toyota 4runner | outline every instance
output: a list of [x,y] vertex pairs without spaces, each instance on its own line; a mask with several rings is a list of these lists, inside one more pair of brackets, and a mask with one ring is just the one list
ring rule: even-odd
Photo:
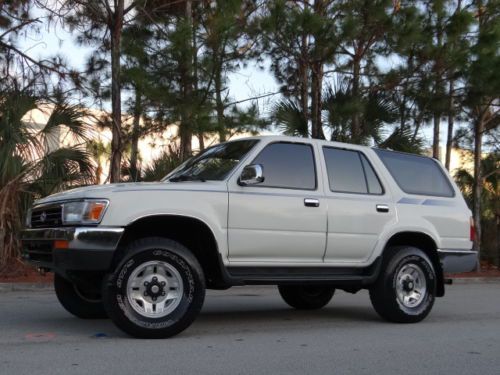
[[121,329],[134,337],[161,338],[175,335],[189,326],[202,308],[206,289],[224,289],[240,285],[276,285],[286,304],[298,309],[318,309],[328,304],[336,288],[353,293],[367,288],[374,308],[380,316],[389,321],[411,323],[420,321],[428,315],[436,298],[444,295],[444,273],[472,271],[477,264],[477,253],[471,250],[474,233],[470,212],[459,190],[438,161],[427,157],[348,144],[298,138],[270,136],[245,138],[212,146],[185,162],[158,183],[121,183],[80,188],[56,194],[37,201],[28,214],[27,227],[22,234],[24,258],[42,270],[53,270],[56,296],[67,311],[81,318],[110,318]]

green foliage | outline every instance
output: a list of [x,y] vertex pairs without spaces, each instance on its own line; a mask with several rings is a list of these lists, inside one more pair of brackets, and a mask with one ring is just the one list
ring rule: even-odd
[[[78,107],[67,103],[59,93],[52,96],[58,100],[54,103],[34,94],[31,87],[18,88],[13,86],[0,92],[0,271],[18,256],[18,245],[17,232],[21,225],[23,215],[32,200],[72,187],[92,182],[93,178],[93,171],[89,156],[82,147],[63,147],[51,150],[51,143],[59,140],[59,135],[62,131],[76,144],[87,140],[88,126],[81,121],[81,116],[85,113]],[[45,124],[30,124],[23,118],[33,109],[52,112]]]
[[153,161],[151,165],[146,168],[143,173],[142,180],[145,181],[159,181],[175,168],[181,163],[181,159],[179,155],[175,153],[169,152],[164,152],[157,158]]

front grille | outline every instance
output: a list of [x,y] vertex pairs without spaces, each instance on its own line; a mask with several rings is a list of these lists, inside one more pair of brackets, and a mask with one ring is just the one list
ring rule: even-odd
[[42,207],[33,209],[31,217],[31,228],[38,228],[57,227],[62,225],[62,209],[61,205],[56,205],[54,206]]
[[52,242],[48,241],[24,241],[24,254],[27,259],[35,262],[52,263],[53,258],[52,249]]

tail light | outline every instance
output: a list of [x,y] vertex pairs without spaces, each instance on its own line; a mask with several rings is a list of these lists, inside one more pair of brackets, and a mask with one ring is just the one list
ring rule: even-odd
[[474,220],[472,216],[470,219],[470,241],[475,241],[476,237],[476,231],[474,223]]

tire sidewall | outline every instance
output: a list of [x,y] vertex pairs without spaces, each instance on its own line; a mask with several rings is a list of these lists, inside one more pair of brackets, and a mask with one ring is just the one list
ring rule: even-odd
[[[140,337],[158,338],[171,336],[185,329],[194,319],[200,310],[203,303],[205,294],[204,281],[189,256],[191,254],[186,250],[188,256],[182,256],[178,250],[174,250],[160,245],[134,251],[120,263],[116,270],[105,282],[103,293],[105,301],[105,306],[113,320],[119,327],[128,333]],[[179,305],[168,315],[158,318],[147,317],[140,314],[131,306],[127,292],[127,283],[133,271],[143,263],[156,260],[168,263],[178,271],[182,279],[183,285],[183,294]]]
[[[387,301],[396,308],[403,314],[411,318],[425,317],[433,306],[435,300],[436,282],[436,275],[432,263],[426,255],[420,250],[416,248],[406,248],[398,253],[396,253],[389,263],[386,270],[384,283],[388,292],[387,297],[391,300]],[[421,303],[414,307],[408,307],[404,305],[399,301],[396,290],[397,276],[400,270],[407,264],[415,264],[421,268],[424,274],[426,285],[426,294],[424,299]]]

